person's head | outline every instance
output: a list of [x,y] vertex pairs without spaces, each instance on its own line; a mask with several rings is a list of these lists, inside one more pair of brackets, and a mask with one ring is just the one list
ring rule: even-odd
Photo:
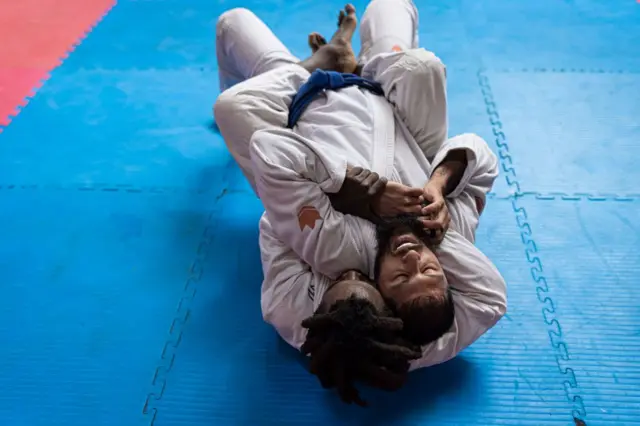
[[334,282],[324,294],[321,302],[314,315],[304,320],[302,324],[308,331],[306,339],[301,349],[303,353],[310,356],[310,371],[318,377],[323,387],[337,389],[343,401],[360,405],[367,405],[360,398],[354,383],[360,381],[375,387],[388,390],[395,390],[403,385],[409,368],[409,362],[421,356],[420,349],[401,340],[402,321],[392,316],[392,312],[386,305],[382,296],[367,277],[355,271],[349,271]]
[[342,274],[337,280],[333,281],[323,295],[321,302],[316,312],[320,314],[330,312],[337,302],[348,299],[353,296],[358,299],[366,301],[370,304],[376,314],[383,316],[391,316],[392,312],[387,306],[383,298],[371,279],[359,272],[354,270],[350,270]]
[[435,247],[430,236],[415,216],[400,216],[395,218],[387,219],[377,227],[377,240],[378,246],[375,267],[375,277],[379,291],[388,304],[403,321],[405,336],[414,343],[422,345],[432,342],[448,331],[454,321],[454,308],[448,284],[442,268],[434,252]]

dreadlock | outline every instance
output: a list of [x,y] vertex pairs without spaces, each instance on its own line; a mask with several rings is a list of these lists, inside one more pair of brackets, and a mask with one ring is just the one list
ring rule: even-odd
[[317,312],[302,322],[302,326],[308,329],[306,340],[301,349],[304,355],[310,355],[310,372],[316,375],[324,388],[336,388],[341,398],[345,403],[366,406],[366,402],[360,398],[355,382],[360,381],[371,386],[386,390],[396,390],[404,384],[410,361],[421,356],[420,348],[411,345],[401,340],[399,336],[403,326],[402,321],[397,318],[382,316],[370,302],[354,296],[333,303],[326,313]]

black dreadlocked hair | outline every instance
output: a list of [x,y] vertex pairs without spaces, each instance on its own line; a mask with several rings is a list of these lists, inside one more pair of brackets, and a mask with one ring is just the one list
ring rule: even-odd
[[302,321],[302,326],[308,329],[306,340],[301,349],[304,355],[310,355],[310,372],[317,376],[323,388],[336,388],[342,400],[348,404],[354,403],[360,406],[367,406],[366,401],[362,400],[354,385],[356,381],[385,390],[396,390],[404,384],[411,360],[420,358],[421,354],[420,348],[403,341],[399,336],[403,326],[401,319],[381,315],[368,300],[352,296],[346,299],[340,300],[331,305],[327,312],[322,313],[320,308],[314,315]]

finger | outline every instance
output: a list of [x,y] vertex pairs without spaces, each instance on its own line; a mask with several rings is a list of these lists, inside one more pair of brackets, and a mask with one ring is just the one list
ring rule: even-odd
[[425,190],[422,194],[425,201],[425,202],[430,203],[432,203],[433,202],[435,197],[432,193]]
[[421,209],[423,208],[420,203],[420,199],[419,197],[411,196],[405,196],[403,199],[403,205],[406,206],[412,206],[416,205],[417,206]]
[[369,188],[368,195],[373,196],[375,196],[382,193],[386,187],[388,181],[386,177],[381,177]]
[[421,221],[423,226],[427,229],[433,230],[437,230],[442,229],[443,225],[441,221],[437,220],[423,219]]
[[403,191],[405,196],[414,197],[418,197],[423,196],[424,192],[422,188],[418,188],[405,186]]
[[365,179],[363,183],[363,185],[367,187],[371,187],[373,184],[379,180],[379,176],[377,173],[373,172],[371,172]]
[[363,182],[371,173],[371,171],[363,168],[356,176],[356,178],[359,182]]
[[415,203],[415,204],[407,206],[402,206],[397,209],[398,213],[410,214],[414,214],[417,215],[421,213],[422,209],[421,205],[419,203]]
[[351,167],[347,172],[347,176],[352,177],[354,177],[358,175],[362,172],[363,168],[358,166],[354,166],[356,167]]
[[426,206],[422,209],[422,214],[426,216],[427,215],[438,213],[443,207],[445,203],[441,200],[433,202],[432,202]]

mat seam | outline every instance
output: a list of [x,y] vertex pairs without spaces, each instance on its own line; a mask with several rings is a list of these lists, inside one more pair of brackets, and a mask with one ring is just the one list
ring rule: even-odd
[[170,326],[168,336],[163,348],[151,382],[152,390],[148,393],[142,409],[142,414],[149,418],[148,426],[154,426],[159,412],[158,403],[164,395],[167,385],[167,378],[175,363],[176,354],[182,340],[183,333],[191,313],[191,305],[197,294],[197,288],[204,272],[204,266],[208,255],[208,251],[214,240],[219,221],[214,220],[221,200],[228,195],[238,193],[249,193],[248,190],[231,188],[229,183],[235,163],[232,159],[227,161],[221,180],[221,187],[214,200],[207,216],[201,239],[198,245],[195,259],[189,271],[189,275],[185,282],[182,295],[177,305],[174,317]]
[[159,409],[157,403],[164,395],[167,385],[167,377],[175,364],[176,352],[182,340],[184,329],[191,314],[191,305],[196,295],[198,285],[203,275],[205,262],[207,257],[208,250],[211,244],[216,227],[213,218],[219,201],[230,193],[224,181],[222,190],[218,194],[208,214],[206,223],[196,251],[196,256],[189,270],[189,275],[185,282],[181,297],[176,308],[174,317],[169,328],[168,337],[163,348],[151,382],[152,391],[148,393],[142,409],[143,416],[149,417],[149,426],[153,426],[157,418]]
[[0,133],[10,125],[11,123],[29,103],[36,95],[42,87],[51,77],[51,73],[60,66],[69,56],[87,37],[117,4],[117,0],[112,0],[110,4],[94,22],[76,38],[58,59],[56,63],[51,68],[47,70],[44,77],[40,79],[36,84],[22,100],[19,104],[15,106],[14,111],[6,116],[6,122],[0,128]]
[[525,208],[518,203],[523,193],[515,170],[502,124],[497,108],[489,80],[484,69],[478,69],[477,74],[478,82],[485,104],[486,110],[498,150],[499,161],[508,186],[513,189],[511,201],[517,225],[519,229],[522,242],[525,247],[525,254],[530,266],[530,273],[536,285],[536,295],[538,300],[542,305],[542,316],[547,326],[550,344],[554,350],[558,368],[564,380],[563,385],[567,399],[571,405],[572,414],[575,424],[585,426],[586,411],[583,399],[580,392],[575,372],[572,368],[567,366],[570,359],[568,347],[563,338],[561,325],[556,315],[555,305],[549,292],[549,287],[544,274],[543,264],[540,258]]

